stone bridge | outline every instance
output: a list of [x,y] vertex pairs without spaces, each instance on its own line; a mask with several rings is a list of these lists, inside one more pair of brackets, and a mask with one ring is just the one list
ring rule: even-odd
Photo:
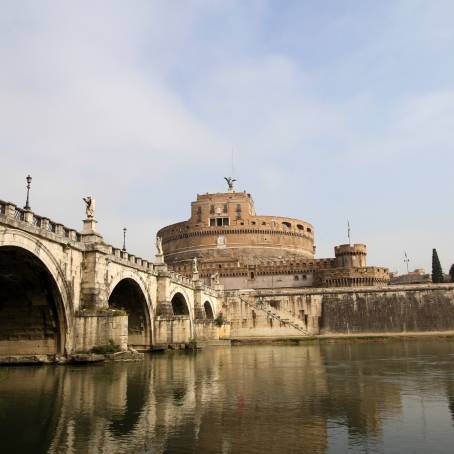
[[219,328],[212,322],[222,308],[222,286],[218,285],[212,288],[205,286],[195,273],[192,279],[170,272],[159,255],[153,263],[107,244],[96,230],[94,220],[84,220],[84,229],[80,232],[7,202],[0,201],[0,356],[21,355],[69,355],[78,351],[86,351],[95,346],[103,346],[113,342],[125,349],[129,345],[143,350],[184,343],[198,339],[218,339],[224,328]]

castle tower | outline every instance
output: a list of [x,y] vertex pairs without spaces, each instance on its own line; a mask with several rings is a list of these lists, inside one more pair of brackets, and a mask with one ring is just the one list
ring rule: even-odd
[[344,244],[335,247],[336,267],[343,268],[365,268],[366,264],[367,248],[365,244]]
[[223,263],[232,263],[254,264],[261,260],[279,260],[290,257],[314,259],[314,234],[312,225],[302,220],[278,216],[258,216],[255,211],[254,202],[250,194],[243,192],[236,192],[229,187],[229,192],[198,195],[196,200],[191,203],[191,216],[189,220],[181,222],[162,228],[157,235],[161,237],[163,250],[166,263],[173,265],[191,261],[196,256],[203,263],[211,262],[217,268],[222,268]]

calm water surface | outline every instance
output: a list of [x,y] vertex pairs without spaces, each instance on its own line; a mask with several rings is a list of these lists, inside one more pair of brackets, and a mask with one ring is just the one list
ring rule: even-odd
[[148,356],[145,362],[86,366],[0,367],[0,452],[5,453],[319,453],[454,453],[454,342],[447,340],[402,341],[402,342],[289,346],[249,346],[209,349],[196,354],[170,353]]

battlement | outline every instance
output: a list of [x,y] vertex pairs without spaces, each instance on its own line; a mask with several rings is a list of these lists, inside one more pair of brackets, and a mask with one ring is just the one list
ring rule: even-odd
[[348,255],[358,255],[362,254],[367,255],[367,246],[364,244],[344,244],[335,247],[335,256]]
[[354,267],[362,268],[366,267],[367,248],[365,244],[344,244],[335,247],[335,254],[337,267],[344,268],[356,268]]

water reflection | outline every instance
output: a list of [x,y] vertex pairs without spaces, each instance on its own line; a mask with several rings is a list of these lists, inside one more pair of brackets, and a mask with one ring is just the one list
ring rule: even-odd
[[454,442],[454,343],[445,340],[427,341],[293,346],[256,346],[210,349],[198,354],[173,353],[150,357],[143,363],[110,364],[106,365],[0,369],[0,433],[3,452],[98,453],[176,452],[271,453],[406,452],[449,452]]

